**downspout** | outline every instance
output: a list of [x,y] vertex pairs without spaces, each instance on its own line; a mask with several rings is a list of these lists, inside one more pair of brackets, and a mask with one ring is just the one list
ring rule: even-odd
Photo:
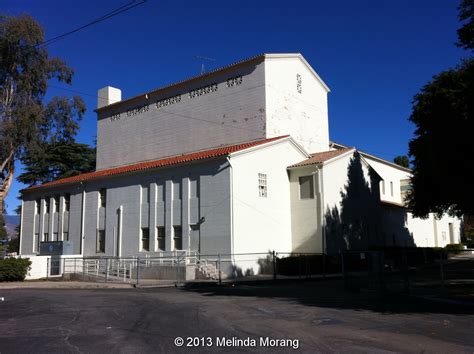
[[122,249],[121,244],[122,246],[122,233],[123,215],[123,205],[120,205],[119,210],[119,219],[117,235],[118,236],[117,245],[117,253],[118,257],[121,257],[121,253]]
[[232,263],[236,264],[235,263],[235,260],[233,255],[234,253],[234,212],[233,203],[234,205],[233,196],[233,168],[231,164],[230,158],[228,155],[226,158],[228,162],[230,170],[230,215],[231,235],[231,251]]
[[324,198],[324,184],[323,167],[324,166],[321,165],[317,166],[318,178],[318,193],[320,197],[320,211],[319,215],[321,227],[322,245],[322,253],[326,254],[326,222],[324,216],[324,205],[325,207]]

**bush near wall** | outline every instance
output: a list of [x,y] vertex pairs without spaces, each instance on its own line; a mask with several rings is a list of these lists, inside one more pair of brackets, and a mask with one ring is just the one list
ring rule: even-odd
[[31,262],[28,258],[9,258],[0,260],[0,282],[5,281],[23,281],[25,278],[29,270],[30,270]]
[[323,257],[323,255],[292,255],[292,256],[281,258],[277,258],[276,263],[277,273],[281,275],[294,276],[303,276],[311,274],[323,274],[338,273],[341,271],[340,256],[333,256],[327,255]]

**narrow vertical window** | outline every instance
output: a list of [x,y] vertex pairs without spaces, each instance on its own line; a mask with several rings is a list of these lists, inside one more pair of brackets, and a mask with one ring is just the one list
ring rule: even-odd
[[381,182],[381,189],[382,195],[385,195],[385,182],[383,179]]
[[51,199],[47,198],[45,200],[45,213],[48,214],[49,214],[50,210],[50,200]]
[[258,173],[258,183],[259,197],[267,198],[267,175],[262,173]]
[[43,237],[43,242],[48,242],[49,240],[49,236],[48,232],[44,232]]
[[62,236],[62,240],[64,241],[68,241],[69,239],[69,235],[67,231],[63,231]]
[[390,185],[390,190],[391,196],[394,196],[393,182],[391,180]]
[[303,177],[299,177],[300,197],[300,199],[314,199],[314,181],[313,176],[301,176]]
[[53,213],[58,212],[59,212],[59,196],[54,196],[53,201]]
[[405,179],[400,181],[400,191],[402,198],[402,199],[404,202],[406,198],[409,193],[411,192],[412,188],[410,179]]
[[105,208],[106,206],[106,189],[104,188],[99,190],[99,206]]
[[41,210],[41,200],[36,200],[35,203],[35,211],[36,215],[39,215]]
[[141,231],[141,250],[144,251],[149,251],[149,228],[142,228]]
[[69,212],[70,208],[70,194],[66,194],[64,197],[64,210],[65,212]]
[[173,233],[174,249],[177,250],[182,250],[182,227],[180,226],[175,226],[173,227],[174,235]]
[[97,230],[97,235],[96,248],[96,252],[99,253],[105,253],[105,230],[101,229],[103,230]]
[[163,226],[158,226],[157,229],[157,238],[158,250],[165,251],[166,240],[165,235],[165,227]]

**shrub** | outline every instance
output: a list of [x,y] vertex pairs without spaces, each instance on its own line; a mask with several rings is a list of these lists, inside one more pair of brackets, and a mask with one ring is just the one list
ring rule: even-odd
[[314,274],[333,273],[337,273],[341,271],[340,259],[340,255],[334,256],[317,254],[318,255],[292,255],[288,257],[281,258],[277,258],[277,270],[278,274],[290,276],[302,276]]
[[25,278],[29,270],[31,265],[31,261],[27,258],[9,258],[0,260],[0,282],[5,281],[23,281]]
[[448,250],[463,250],[464,248],[462,244],[448,244],[444,247]]

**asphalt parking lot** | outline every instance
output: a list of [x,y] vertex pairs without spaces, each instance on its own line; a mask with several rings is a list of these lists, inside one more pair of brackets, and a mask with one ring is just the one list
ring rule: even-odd
[[[250,284],[217,286],[208,284],[176,288],[46,289],[0,289],[0,296],[5,299],[0,305],[0,353],[117,353],[202,352],[270,351],[275,352],[341,352],[360,353],[407,352],[441,352],[472,353],[474,349],[474,312],[455,305],[432,303],[418,299],[397,297],[383,300],[370,298],[367,294],[348,294],[336,290],[336,283],[329,292],[328,282],[299,281],[274,284]],[[176,337],[183,337],[183,346],[175,346]]]

